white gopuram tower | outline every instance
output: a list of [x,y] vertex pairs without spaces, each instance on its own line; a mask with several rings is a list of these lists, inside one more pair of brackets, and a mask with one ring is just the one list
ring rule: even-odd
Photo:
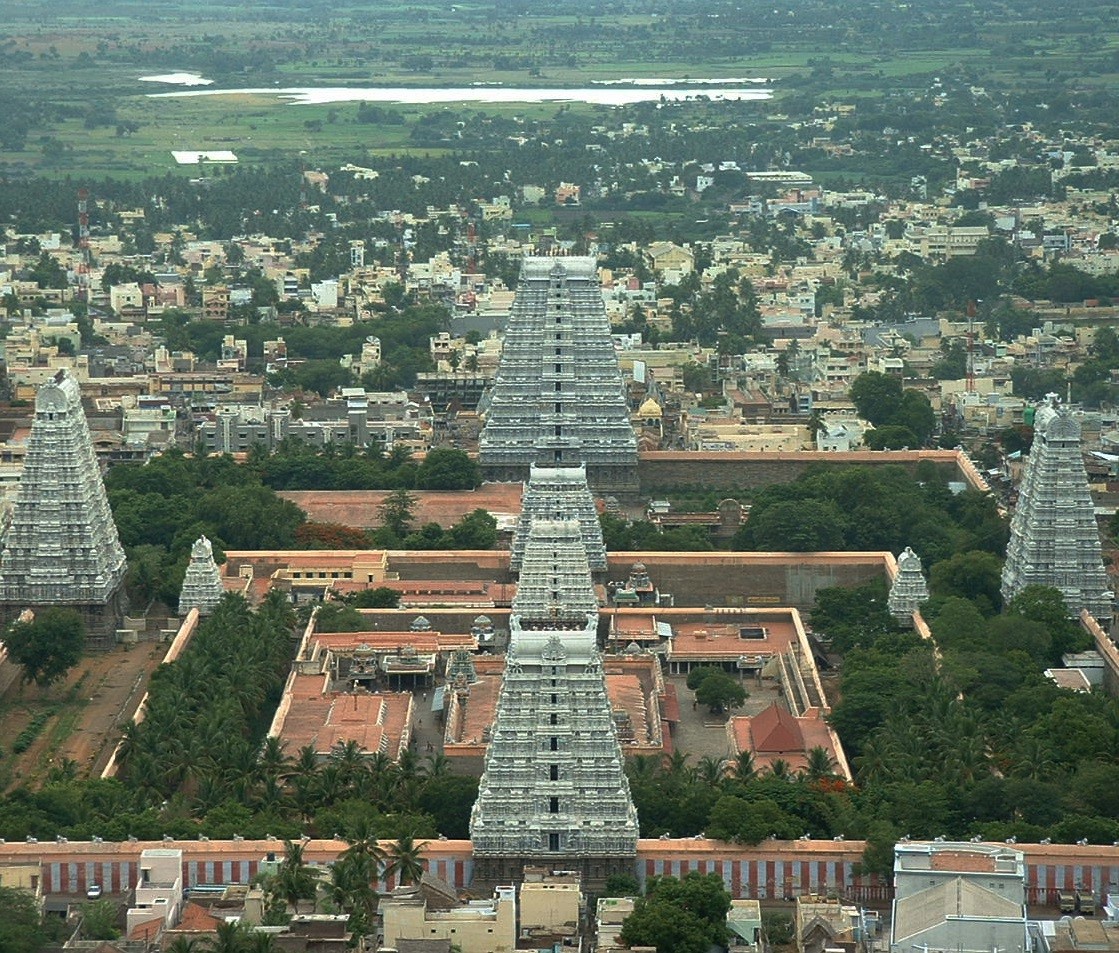
[[920,557],[908,546],[897,558],[898,571],[890,587],[887,603],[888,611],[901,626],[913,627],[913,614],[929,597],[928,587],[922,571],[922,563]]
[[600,888],[611,873],[634,873],[638,826],[597,646],[598,606],[578,522],[534,520],[525,548],[519,586],[512,608],[509,651],[492,736],[470,825],[476,884],[519,882],[525,863],[579,871],[585,888]]
[[225,592],[220,572],[214,558],[211,542],[203,534],[192,546],[191,558],[187,568],[179,600],[179,615],[186,616],[192,608],[197,608],[202,616],[213,612]]
[[1011,521],[1011,534],[1002,575],[1002,597],[1007,603],[1030,583],[1059,588],[1072,615],[1086,609],[1106,626],[1113,614],[1113,597],[1102,558],[1100,538],[1081,452],[1081,427],[1074,417],[1056,405],[1056,395],[1049,395],[1049,404],[1038,409],[1035,418],[1035,435],[1022,480],[1018,501]]
[[579,523],[581,538],[586,549],[589,569],[593,573],[606,571],[607,566],[605,545],[596,507],[587,482],[584,466],[562,467],[548,467],[532,464],[522,503],[522,509],[513,537],[509,567],[513,573],[520,572],[532,522],[537,519],[556,520],[573,520]]
[[7,622],[24,610],[55,606],[73,608],[81,613],[87,628],[87,644],[96,649],[112,646],[124,612],[123,582],[127,564],[112,517],[82,405],[79,384],[63,369],[39,388],[23,471],[9,525],[4,529],[0,557],[0,613]]
[[593,257],[552,258],[528,257],[524,260],[494,384],[486,400],[486,421],[479,443],[479,462],[487,480],[526,481],[531,464],[566,467],[585,464],[588,483],[596,493],[632,494],[637,491],[637,447]]

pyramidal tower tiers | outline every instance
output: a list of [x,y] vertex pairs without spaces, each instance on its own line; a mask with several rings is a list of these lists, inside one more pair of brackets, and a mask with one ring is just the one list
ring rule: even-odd
[[513,572],[520,572],[532,522],[537,519],[574,520],[579,524],[581,540],[586,550],[588,565],[592,573],[605,571],[607,567],[605,543],[595,504],[587,483],[585,467],[545,467],[532,464],[512,545],[510,567]]
[[179,615],[186,616],[192,608],[197,608],[202,616],[213,612],[224,594],[224,590],[219,569],[214,559],[211,542],[203,534],[192,546],[191,558],[187,568],[179,600]]
[[526,862],[580,870],[585,884],[602,886],[609,874],[634,871],[638,831],[637,818],[623,766],[623,758],[607,694],[597,642],[598,606],[578,521],[535,519],[531,524],[510,621],[510,643],[492,737],[470,824],[476,880],[492,883],[517,881]]
[[22,476],[9,524],[4,530],[0,558],[0,612],[7,621],[25,609],[61,605],[79,610],[86,621],[89,643],[96,648],[111,645],[123,613],[122,585],[126,569],[125,556],[113,521],[81,402],[79,384],[63,370],[39,387]]
[[1051,395],[1049,405],[1038,409],[1035,418],[1035,436],[1022,479],[1019,497],[1011,523],[1011,534],[1002,575],[1002,597],[1007,602],[1032,583],[1059,588],[1072,614],[1086,608],[1094,617],[1106,623],[1112,618],[1113,598],[1102,558],[1101,545],[1081,450],[1081,431],[1079,423],[1068,412],[1057,407],[1055,396]]
[[479,461],[488,480],[527,480],[531,464],[565,467],[585,464],[588,483],[595,492],[625,494],[637,492],[637,451],[617,359],[613,346],[594,259],[581,257],[559,258],[528,257],[524,260],[493,388],[488,397],[485,425],[480,440]]

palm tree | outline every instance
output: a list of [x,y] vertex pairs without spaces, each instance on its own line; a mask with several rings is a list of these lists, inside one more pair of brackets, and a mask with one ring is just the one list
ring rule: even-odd
[[714,786],[722,780],[725,774],[725,762],[721,759],[709,755],[701,758],[696,767],[696,775],[699,780],[706,784]]
[[169,944],[163,953],[197,953],[199,940],[195,938],[178,937]]
[[207,941],[206,953],[245,953],[246,932],[239,921],[226,921],[218,924],[214,936]]
[[289,841],[285,843],[285,857],[276,873],[273,883],[273,890],[298,913],[300,900],[308,899],[313,901],[317,891],[317,877],[314,869],[305,863],[303,854],[304,848],[302,844]]
[[692,770],[687,763],[690,757],[687,753],[676,750],[666,760],[665,768],[668,775],[672,777],[679,777],[690,778]]
[[738,755],[730,767],[730,772],[736,780],[745,782],[752,780],[756,777],[757,771],[752,751],[742,751]]
[[792,778],[792,769],[790,763],[784,759],[777,758],[769,764],[769,774],[774,778],[789,780]]
[[827,749],[822,746],[816,746],[807,751],[807,760],[806,773],[809,779],[815,781],[832,776],[835,763]]
[[401,835],[390,847],[389,852],[390,859],[386,869],[386,874],[395,874],[400,885],[417,883],[422,879],[425,869],[422,859],[423,846],[415,843],[413,834]]
[[449,772],[450,768],[450,761],[441,751],[427,756],[426,761],[428,762],[426,770],[427,777],[432,778],[437,778],[446,776]]

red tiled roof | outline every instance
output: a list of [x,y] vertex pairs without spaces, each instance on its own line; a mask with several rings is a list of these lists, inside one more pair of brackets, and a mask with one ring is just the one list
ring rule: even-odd
[[774,703],[750,720],[750,730],[754,751],[760,753],[780,753],[804,751],[804,736],[794,716],[787,710]]

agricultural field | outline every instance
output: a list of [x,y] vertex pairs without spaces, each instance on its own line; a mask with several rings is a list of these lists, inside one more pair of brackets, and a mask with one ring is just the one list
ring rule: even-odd
[[[634,0],[608,5],[575,0],[495,0],[489,3],[250,2],[187,6],[175,0],[112,0],[95,8],[79,0],[9,0],[0,9],[0,106],[8,118],[0,132],[0,174],[136,178],[176,169],[171,150],[230,149],[246,164],[288,163],[301,152],[310,164],[357,162],[372,156],[431,154],[410,136],[416,122],[433,112],[477,113],[508,119],[552,115],[561,107],[556,104],[378,104],[378,119],[359,121],[357,103],[294,105],[270,93],[153,99],[148,95],[180,88],[139,78],[186,70],[212,81],[211,90],[364,87],[440,88],[478,85],[575,88],[636,78],[765,80],[775,102],[756,109],[798,113],[825,101],[881,99],[906,88],[923,88],[940,73],[1061,103],[1075,90],[1112,89],[1119,75],[1119,22],[1112,3],[1049,8],[1036,1],[978,7],[965,0],[943,0],[918,6],[879,1],[838,10],[821,0],[801,0],[780,8],[757,0],[735,3],[718,0]],[[575,118],[591,121],[607,107],[568,106]]]

